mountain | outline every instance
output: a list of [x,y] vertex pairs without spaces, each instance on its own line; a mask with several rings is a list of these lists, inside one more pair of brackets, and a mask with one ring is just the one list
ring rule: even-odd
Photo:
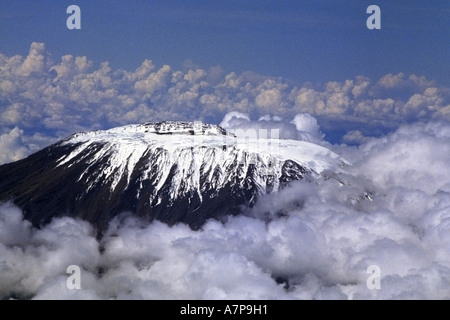
[[279,191],[291,181],[304,179],[313,180],[320,177],[325,172],[337,172],[344,162],[340,157],[323,147],[305,141],[258,138],[251,134],[240,138],[218,126],[194,122],[168,121],[164,122],[129,125],[108,130],[77,133],[22,160],[0,166],[0,201],[11,201],[22,209],[25,217],[36,226],[46,225],[53,217],[66,216],[76,217],[89,221],[99,230],[104,230],[110,220],[122,212],[130,212],[135,215],[172,224],[183,222],[195,229],[211,218],[219,219],[230,214],[238,214],[243,206],[252,206],[262,194]]

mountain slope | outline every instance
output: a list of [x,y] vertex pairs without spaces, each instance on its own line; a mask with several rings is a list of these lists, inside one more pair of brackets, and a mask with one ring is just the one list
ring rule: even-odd
[[287,140],[237,138],[218,126],[187,122],[161,122],[125,126],[103,131],[79,133],[46,148],[20,161],[0,166],[0,201],[12,201],[22,209],[26,218],[37,226],[48,223],[55,216],[71,216],[87,220],[100,230],[106,228],[109,221],[121,212],[128,212],[151,220],[155,219],[171,224],[179,222],[187,223],[193,228],[199,228],[209,218],[219,219],[226,215],[239,213],[240,206],[252,206],[260,195],[278,190],[293,180],[318,178],[323,171],[338,171],[343,162],[338,156],[325,148],[307,142]]

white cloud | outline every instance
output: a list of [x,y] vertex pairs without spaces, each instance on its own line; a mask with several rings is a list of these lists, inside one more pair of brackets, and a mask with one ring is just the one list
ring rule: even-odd
[[24,157],[30,153],[30,151],[26,145],[23,140],[23,130],[16,127],[11,130],[11,131],[0,136],[0,151],[1,149],[0,158],[0,164],[16,161]]
[[257,106],[265,111],[268,110],[276,108],[280,103],[281,101],[281,93],[276,89],[268,89],[259,93],[256,97],[255,101]]
[[440,123],[431,123],[424,125],[404,126],[395,133],[387,136],[382,139],[371,140],[361,148],[367,156],[362,158],[358,165],[361,166],[361,171],[373,181],[377,183],[381,186],[387,186],[391,185],[400,186],[407,188],[413,186],[430,194],[436,193],[440,188],[444,188],[449,180],[444,178],[447,171],[446,159],[450,157],[449,130],[447,125]]
[[146,79],[138,80],[140,81],[135,82],[134,88],[139,92],[141,91],[150,97],[155,91],[160,89],[165,86],[170,77],[171,69],[168,65],[165,65],[155,73],[151,73]]
[[404,81],[404,75],[403,73],[399,73],[395,75],[394,75],[390,73],[384,76],[379,80],[378,84],[383,87],[386,88],[392,88],[397,87],[403,83]]
[[306,114],[297,114],[292,121],[300,135],[302,136],[302,140],[313,142],[314,141],[320,141],[325,137],[321,131],[316,119],[309,114],[305,113]]
[[356,82],[354,86],[351,90],[352,95],[357,99],[367,94],[368,89],[370,86],[370,79],[360,76],[356,78]]
[[368,138],[364,136],[362,132],[358,130],[353,130],[348,132],[342,137],[343,142],[353,144],[360,144],[367,140]]
[[20,67],[17,71],[17,74],[21,76],[28,76],[33,73],[39,74],[40,73],[44,73],[48,71],[49,63],[49,58],[43,43],[39,43],[33,42],[30,47],[30,50],[28,55]]
[[[298,115],[289,123],[279,117],[270,115],[265,115],[259,118],[257,121],[251,120],[248,114],[232,111],[234,112],[227,113],[220,124],[223,128],[233,133],[238,136],[247,137],[261,138],[292,139],[319,142],[322,138],[316,119],[306,114]],[[295,123],[297,123],[299,129],[297,129]]]
[[240,125],[243,124],[250,122],[250,118],[248,114],[242,113],[241,112],[233,111],[234,112],[227,113],[220,124],[220,126],[224,128],[225,129],[231,129]]

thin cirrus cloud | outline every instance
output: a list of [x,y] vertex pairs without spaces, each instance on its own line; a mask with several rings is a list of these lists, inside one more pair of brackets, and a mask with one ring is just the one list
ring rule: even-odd
[[[55,61],[42,43],[31,43],[29,54],[25,57],[0,55],[0,120],[2,140],[7,140],[16,126],[24,136],[22,140],[39,147],[77,131],[109,128],[115,126],[145,121],[174,120],[201,120],[206,122],[219,123],[228,112],[246,113],[256,119],[268,115],[279,117],[289,123],[298,114],[309,114],[316,118],[325,137],[336,142],[360,143],[368,136],[378,135],[394,130],[401,124],[419,121],[439,120],[450,121],[450,89],[418,75],[388,74],[377,81],[361,76],[341,82],[328,82],[319,87],[309,85],[295,86],[284,80],[247,72],[241,74],[227,73],[218,66],[207,70],[192,66],[184,70],[175,70],[167,64],[157,68],[150,60],[145,60],[135,71],[113,70],[106,61],[97,67],[86,57],[66,55]],[[337,130],[341,132],[337,139],[332,133]],[[37,134],[41,137],[38,142],[32,137]],[[22,145],[23,148],[34,149],[29,145]]]

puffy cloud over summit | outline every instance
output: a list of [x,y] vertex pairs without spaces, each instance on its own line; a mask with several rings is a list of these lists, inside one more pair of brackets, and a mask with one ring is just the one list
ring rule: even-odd
[[51,59],[43,43],[32,43],[27,57],[0,55],[0,124],[5,134],[16,127],[24,131],[28,138],[37,133],[53,138],[62,138],[76,131],[98,129],[145,121],[174,120],[201,120],[206,122],[219,123],[227,113],[236,111],[247,114],[256,119],[269,114],[291,121],[298,114],[309,114],[317,119],[323,133],[331,132],[336,129],[336,125],[350,127],[349,131],[360,132],[362,136],[357,139],[348,132],[347,140],[355,142],[362,141],[363,137],[374,135],[397,128],[401,124],[419,121],[439,120],[450,121],[450,89],[418,75],[389,74],[376,81],[361,76],[341,82],[334,81],[315,87],[308,84],[301,86],[290,84],[287,80],[262,76],[249,72],[238,74],[232,72],[228,73],[217,67],[206,70],[193,66],[183,70],[175,70],[168,65],[156,66],[149,60],[145,60],[135,71],[113,70],[106,61],[97,67],[87,57],[63,56],[59,61]]
[[291,139],[300,140],[317,143],[321,143],[324,136],[321,131],[316,119],[309,114],[297,114],[292,121],[288,122],[277,116],[266,115],[261,117],[256,121],[250,119],[250,115],[245,113],[233,111],[226,114],[220,125],[225,129],[236,134],[238,136],[249,137]]
[[316,119],[309,114],[297,114],[294,118],[291,123],[293,123],[298,131],[299,131],[301,135],[305,135],[304,140],[311,141],[316,141],[321,140],[324,136],[321,131]]

